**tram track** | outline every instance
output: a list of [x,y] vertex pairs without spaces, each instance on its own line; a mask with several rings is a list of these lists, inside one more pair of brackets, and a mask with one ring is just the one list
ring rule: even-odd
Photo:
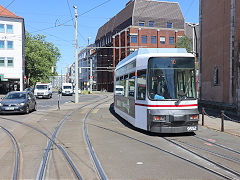
[[107,178],[105,173],[95,153],[92,145],[88,135],[87,123],[86,122],[88,118],[94,109],[99,106],[111,100],[113,98],[109,99],[108,99],[103,102],[101,102],[96,105],[89,110],[85,115],[83,121],[83,130],[85,137],[86,142],[88,146],[89,152],[91,156],[92,160],[94,164],[94,166],[100,179],[102,180],[106,180]]
[[[52,148],[53,144],[62,152],[65,158],[69,164],[75,175],[77,179],[82,180],[82,178],[76,167],[71,159],[67,153],[62,146],[56,143],[55,144],[55,139],[57,135],[58,132],[62,126],[64,122],[72,116],[72,114],[73,114],[83,108],[92,104],[93,102],[86,104],[76,109],[68,114],[60,121],[52,135],[51,139],[48,144],[46,150],[44,154],[43,160],[41,163],[41,167],[39,173],[37,177],[38,180],[42,180],[44,176],[44,174],[46,170],[47,162],[49,155],[49,153]],[[99,101],[94,101],[96,102],[100,101],[98,100]],[[105,99],[104,97],[103,99]]]
[[[166,150],[162,148],[157,145],[146,142],[138,138],[132,137],[126,134],[119,131],[113,130],[110,128],[109,128],[94,124],[88,124],[90,123],[87,124],[95,127],[100,128],[104,130],[109,131],[116,134],[132,140],[134,141],[145,145],[167,154],[175,157],[191,164],[204,170],[216,175],[216,176],[220,177],[224,179],[236,179],[240,178],[240,173],[233,170],[220,164],[210,160],[204,157],[199,155],[196,153],[192,152],[186,148],[178,145],[178,144],[173,141],[169,140],[168,138],[162,137],[163,139],[177,147],[182,149],[186,152],[191,154],[194,155],[193,157],[202,159],[204,163],[209,165],[207,166],[206,166],[197,162],[192,161],[192,160],[179,155],[178,154],[171,151]],[[139,131],[139,129],[135,128],[133,128],[134,130]],[[144,134],[147,132],[143,132]]]
[[209,140],[207,140],[199,136],[195,136],[197,135],[193,136],[193,138],[199,139],[207,143],[209,143],[221,148],[229,151],[240,155],[240,152],[233,149],[225,146]]
[[[68,163],[70,167],[73,171],[76,177],[76,178],[81,180],[82,178],[80,174],[75,166],[73,162],[68,154],[61,145],[56,143],[55,140],[57,133],[60,129],[64,122],[66,120],[74,113],[87,106],[100,101],[100,100],[104,99],[109,96],[107,96],[105,94],[104,98],[101,98],[96,101],[94,101],[90,103],[84,105],[67,114],[58,124],[56,128],[52,134],[51,137],[46,133],[42,130],[33,126],[33,125],[28,124],[21,121],[0,117],[0,119],[7,121],[11,121],[12,122],[17,123],[26,127],[30,128],[44,136],[49,140],[49,142],[45,151],[43,159],[41,163],[41,167],[38,176],[37,174],[37,179],[39,179],[39,180],[44,178],[44,173],[46,173],[46,169],[47,161],[49,154],[50,150],[51,150],[53,145],[54,145],[61,151]],[[19,168],[18,161],[17,166],[17,173],[19,170]],[[17,178],[18,176],[18,174],[17,174],[13,176]],[[5,128],[3,127],[1,128],[5,130]],[[16,170],[16,166],[15,164],[15,168]]]
[[[143,144],[150,147],[167,154],[175,157],[191,164],[202,169],[214,174],[219,177],[230,180],[235,178],[233,178],[227,175],[221,173],[213,169],[208,168],[203,165],[196,163],[186,158],[182,157],[179,155],[177,155],[177,154],[167,150],[165,150],[156,145],[151,144],[142,140],[132,137],[118,131],[117,131],[107,128],[98,125],[92,124],[88,124],[95,127],[103,129],[127,138],[139,143]],[[237,176],[236,177],[237,179]]]
[[[231,177],[226,176],[227,180],[228,179],[240,178],[240,173],[229,168],[223,165],[222,165],[219,163],[209,159],[191,150],[186,147],[184,147],[184,146],[177,143],[173,140],[172,140],[169,138],[162,137],[163,139],[167,141],[184,150],[187,152],[192,154],[212,164],[213,165],[218,167],[219,168],[223,169],[226,173],[234,175]],[[215,154],[216,156],[216,153]]]
[[12,133],[11,133],[6,129],[2,126],[0,126],[0,130],[1,128],[10,138],[12,142],[14,148],[15,154],[15,158],[14,167],[12,179],[15,180],[17,180],[19,176],[19,159],[20,157],[19,152],[19,148],[16,140]]
[[238,163],[240,163],[240,159],[238,158],[232,157],[216,152],[213,151],[206,148],[205,148],[191,144],[190,143],[179,140],[174,140],[175,142],[186,145],[187,146],[197,150],[201,150],[205,152],[209,153],[218,157],[220,157],[227,160]]

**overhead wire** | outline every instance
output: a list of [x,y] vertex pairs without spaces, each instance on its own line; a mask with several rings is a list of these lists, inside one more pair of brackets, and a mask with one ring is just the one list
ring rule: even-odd
[[0,13],[0,14],[4,12],[15,0],[13,0],[4,8],[6,9],[3,9]]

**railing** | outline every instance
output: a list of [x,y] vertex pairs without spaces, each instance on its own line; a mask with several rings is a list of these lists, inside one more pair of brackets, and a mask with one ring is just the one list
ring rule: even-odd
[[216,119],[221,118],[221,132],[224,132],[224,122],[225,118],[226,118],[231,121],[235,122],[239,122],[239,121],[229,117],[229,116],[226,115],[224,110],[222,110],[219,116],[212,116],[206,113],[204,106],[203,108],[202,106],[202,125],[203,127],[205,123],[204,119],[205,115],[213,119]]

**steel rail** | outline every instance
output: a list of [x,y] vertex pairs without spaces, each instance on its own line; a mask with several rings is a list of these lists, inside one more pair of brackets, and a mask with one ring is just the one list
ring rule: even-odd
[[84,123],[83,130],[85,135],[85,139],[88,145],[89,150],[92,158],[94,162],[94,164],[97,169],[98,174],[102,180],[106,180],[107,178],[103,169],[101,166],[101,165],[95,153],[91,144],[91,142],[89,138],[88,133],[86,122],[86,121],[88,117],[95,108],[108,101],[110,100],[106,100],[106,101],[100,103],[94,106],[85,116],[83,120],[83,125]]
[[17,180],[18,179],[19,165],[19,150],[16,139],[14,137],[8,130],[1,126],[0,127],[9,137],[10,137],[14,147],[15,153],[15,160],[14,167],[13,180]]
[[201,137],[197,136],[192,136],[195,138],[202,140],[202,141],[210,143],[216,146],[220,147],[224,149],[235,153],[240,154],[240,152],[233,149],[219,144],[205,139]]
[[82,180],[82,178],[74,164],[67,153],[66,152],[61,145],[58,145],[58,147],[63,153],[65,157],[74,171],[76,175],[79,180]]
[[173,140],[175,141],[186,145],[192,147],[192,148],[201,150],[209,153],[214,155],[218,157],[224,158],[224,159],[232,161],[239,163],[240,163],[240,159],[224,155],[224,154],[219,153],[209,150],[210,149],[200,147],[189,143],[178,140]]
[[175,142],[174,141],[167,138],[162,137],[162,138],[171,143],[177,146],[178,147],[179,147],[190,153],[195,155],[200,158],[205,160],[222,169],[231,174],[237,176],[235,177],[240,178],[240,173],[232,170],[226,167],[225,167],[222,165],[202,156],[194,152],[179,144]]
[[[55,138],[58,132],[62,125],[72,114],[81,109],[87,106],[92,104],[92,102],[87,104],[86,104],[80,107],[69,113],[60,121],[51,137],[46,149],[45,153],[44,154],[43,161],[41,163],[41,168],[38,175],[37,179],[42,180],[43,178],[44,173],[46,168],[47,161],[48,159],[49,153],[54,143],[59,149],[60,149],[67,160],[71,166],[76,176],[79,180],[82,180],[82,178],[73,163],[70,159],[70,158],[67,154],[63,148],[55,143]],[[99,101],[94,101],[96,102],[100,101],[98,100]]]
[[[46,133],[39,129],[31,125],[24,123],[24,122],[11,119],[0,117],[0,119],[4,120],[9,121],[20,124],[27,127],[32,129],[38,132],[44,136],[48,139],[49,139],[49,142],[52,142],[50,143],[56,145],[57,148],[59,148],[58,144],[55,143],[55,141],[53,141],[53,139],[49,137]],[[93,102],[91,102],[91,103],[84,105],[80,107],[75,110],[76,111],[84,107],[92,104]],[[39,173],[36,179],[39,179],[40,175],[39,177]],[[99,100],[96,100],[98,101],[94,101],[94,102],[98,102]],[[105,99],[105,98],[101,98],[100,101],[101,99]],[[43,161],[40,163],[43,164]],[[45,158],[46,157],[42,158],[45,159]],[[106,94],[105,96],[107,97]],[[60,150],[62,151],[61,148]],[[77,173],[76,175],[78,176]],[[46,159],[47,161],[47,158]]]
[[171,155],[177,158],[187,162],[198,167],[207,171],[218,176],[228,180],[232,180],[233,178],[230,177],[214,170],[209,168],[206,168],[206,167],[199,164],[191,161],[191,160],[185,158],[174,153],[163,149],[155,145],[153,145],[149,143],[143,141],[133,137],[129,136],[118,131],[112,130],[98,125],[92,124],[90,125],[109,131],[125,137],[127,138],[143,144],[147,146],[151,147],[155,149],[165,153],[169,155]]

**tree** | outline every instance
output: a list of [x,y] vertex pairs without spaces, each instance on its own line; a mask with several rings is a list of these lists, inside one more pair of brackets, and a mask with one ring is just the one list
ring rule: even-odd
[[176,44],[176,48],[185,48],[187,51],[188,52],[190,53],[192,51],[191,44],[191,40],[186,36],[184,36],[182,37],[178,40]]
[[25,46],[25,71],[29,81],[29,85],[35,85],[37,81],[38,82],[50,82],[50,76],[54,76],[58,73],[54,72],[52,74],[51,67],[55,66],[61,55],[58,48],[54,46],[55,45],[51,43],[46,41],[46,37],[42,35],[32,35],[28,33],[26,33]]

